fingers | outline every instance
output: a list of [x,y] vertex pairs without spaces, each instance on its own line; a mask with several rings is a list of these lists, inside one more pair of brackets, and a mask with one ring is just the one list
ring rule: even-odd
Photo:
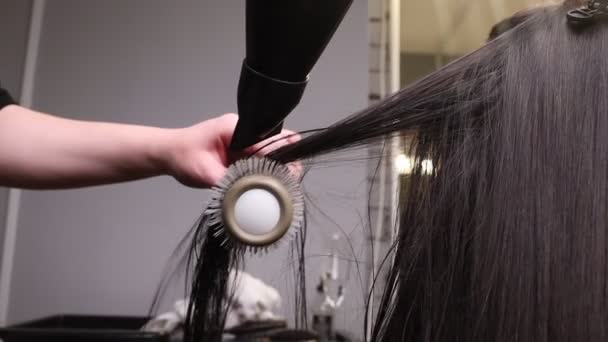
[[[266,155],[271,152],[282,147],[296,142],[301,140],[301,136],[294,131],[283,129],[280,134],[276,135],[254,145],[245,149],[243,152],[244,155],[254,154],[259,155]],[[219,136],[224,146],[229,146],[231,142],[238,119],[238,115],[232,113],[228,113],[214,119],[216,132]]]
[[292,162],[287,164],[287,166],[293,175],[300,177],[303,175],[303,167],[301,162],[297,161],[296,162]]
[[292,144],[301,140],[301,136],[295,132],[287,129],[283,129],[281,133],[265,140],[250,147],[246,149],[246,152],[250,154],[253,153],[263,156],[268,154],[273,151],[287,145]]
[[[288,167],[293,174],[299,177],[302,176],[303,172],[303,167],[301,162],[297,161],[287,164]],[[294,135],[291,135],[286,138],[286,144],[284,145],[289,145],[297,142],[301,140],[301,136],[298,134]]]
[[205,179],[204,184],[205,182],[204,187],[211,187],[218,184],[225,175],[227,170],[227,167],[226,167],[220,163],[218,163],[213,165],[208,169]]
[[[274,136],[245,149],[244,151],[235,153],[227,150],[229,156],[227,162],[228,164],[247,156],[253,154],[260,156],[264,156],[280,148],[297,142],[301,140],[301,136],[292,130],[283,129],[280,134]],[[230,144],[238,119],[238,115],[229,113],[221,116],[216,119],[216,128],[223,144],[227,149]],[[287,165],[294,175],[301,176],[303,169],[301,163],[294,162]],[[222,170],[215,173],[211,176],[212,180],[219,180],[226,170]]]
[[[254,145],[245,149],[242,153],[247,154],[265,155],[284,146],[294,143],[302,139],[300,135],[293,131],[285,129],[283,129],[280,134],[276,135]],[[228,113],[214,119],[215,123],[215,128],[225,146],[229,146],[231,142],[238,119],[238,114]]]
[[228,113],[214,119],[215,123],[215,127],[216,131],[220,138],[224,146],[229,146],[231,142],[237,123],[238,119],[238,115],[233,113]]
[[[280,148],[297,142],[301,140],[301,136],[298,134],[290,130],[284,129],[280,134],[265,141],[261,143],[263,147],[270,142],[270,145],[264,147],[256,154],[261,155],[265,155],[270,153]],[[293,174],[299,177],[302,175],[303,169],[301,162],[293,162],[286,165]]]
[[[283,129],[281,133],[257,144],[247,149],[247,153],[250,154],[254,153],[259,156],[263,156],[268,154],[280,148],[297,142],[301,140],[301,136],[295,132],[290,130]],[[287,165],[291,172],[298,177],[302,176],[303,170],[302,164],[299,162],[292,162]]]

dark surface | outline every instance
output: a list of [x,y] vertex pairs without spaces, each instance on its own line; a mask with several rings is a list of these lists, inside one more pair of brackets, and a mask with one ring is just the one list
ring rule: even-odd
[[98,342],[171,342],[170,335],[144,332],[138,330],[150,319],[147,317],[94,316],[75,315],[57,315],[0,329],[0,338],[5,342]]
[[263,333],[267,332],[271,330],[280,329],[285,329],[287,326],[286,322],[282,320],[273,320],[275,321],[253,322],[248,322],[232,328],[226,330],[226,333],[231,334],[237,336],[243,336],[250,335],[258,333]]
[[12,104],[16,103],[15,102],[11,96],[8,92],[8,91],[2,88],[1,89],[1,84],[0,87],[0,109],[1,109],[6,106]]
[[317,341],[319,337],[317,334],[311,331],[303,330],[283,329],[285,330],[276,331],[269,334],[270,341],[275,342],[285,342],[308,341]]
[[[183,335],[180,328],[172,334],[164,334],[143,332],[139,329],[149,321],[149,317],[111,316],[64,315],[57,315],[15,325],[5,328],[0,328],[0,341],[5,342],[110,342],[183,342]],[[226,341],[240,342],[251,341],[264,337],[273,341],[299,341],[305,337],[309,340],[316,335],[311,332],[286,329],[286,323],[282,321],[261,322],[249,323],[225,331],[233,336],[227,335]]]

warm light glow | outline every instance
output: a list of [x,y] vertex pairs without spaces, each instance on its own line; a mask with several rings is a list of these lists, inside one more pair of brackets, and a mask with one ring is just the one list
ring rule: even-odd
[[[415,166],[414,164],[414,160],[410,157],[404,154],[400,154],[395,158],[394,163],[396,169],[400,175],[411,175]],[[420,168],[421,174],[426,175],[431,175],[434,171],[434,166],[432,160],[426,159],[421,161],[419,166]]]
[[434,168],[432,160],[426,159],[428,160],[423,160],[421,163],[422,174],[426,174],[429,175],[433,173]]
[[410,174],[412,173],[413,165],[413,160],[409,157],[404,154],[399,154],[395,159],[395,164],[396,170],[400,173],[398,174],[405,175]]

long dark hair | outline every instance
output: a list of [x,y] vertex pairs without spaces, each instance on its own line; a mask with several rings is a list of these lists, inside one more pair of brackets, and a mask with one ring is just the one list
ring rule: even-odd
[[[561,6],[537,8],[475,52],[461,58],[376,105],[270,155],[273,159],[286,163],[368,145],[390,134],[408,134],[412,142],[407,151],[414,157],[415,165],[401,202],[398,233],[389,261],[389,276],[372,335],[374,341],[603,341],[608,339],[608,149],[608,27],[602,22],[575,32],[567,24],[566,13],[576,2],[572,0]],[[198,341],[204,336],[218,339],[227,305],[221,296],[226,290],[227,268],[242,257],[242,251],[219,251],[212,238],[213,229],[202,219],[191,249],[199,252],[191,292],[192,303],[187,326],[187,337]],[[423,168],[422,161],[430,159],[435,167],[429,175]]]

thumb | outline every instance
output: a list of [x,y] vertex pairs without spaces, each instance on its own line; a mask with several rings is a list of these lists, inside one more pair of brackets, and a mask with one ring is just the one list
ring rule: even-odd
[[206,181],[210,187],[213,186],[217,185],[226,174],[227,170],[227,168],[222,164],[219,163],[212,165],[208,171],[207,177]]
[[246,152],[250,154],[262,155],[263,156],[268,154],[273,151],[285,146],[296,142],[301,139],[300,135],[290,130],[284,129],[279,134],[269,138],[246,149]]

